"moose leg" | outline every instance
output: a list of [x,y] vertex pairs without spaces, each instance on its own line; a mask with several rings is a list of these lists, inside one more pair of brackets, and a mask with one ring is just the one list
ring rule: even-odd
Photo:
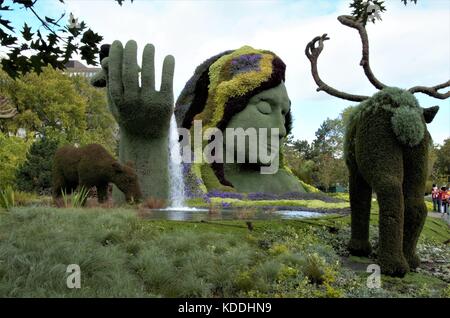
[[404,206],[402,184],[396,176],[388,175],[380,175],[378,181],[374,185],[374,189],[377,194],[380,212],[379,217],[379,242],[378,259],[380,263],[382,272],[388,275],[402,277],[409,271],[409,267],[403,253],[403,240]]
[[107,200],[108,196],[108,183],[103,183],[105,184],[98,185],[96,186],[97,190],[97,194],[98,200],[99,203],[103,203]]
[[404,254],[411,268],[414,269],[420,265],[420,260],[416,253],[416,248],[419,237],[424,225],[427,214],[427,209],[423,197],[423,192],[418,193],[417,191],[408,190],[405,194],[405,216],[404,231],[403,248]]
[[409,267],[403,253],[403,234],[404,212],[403,182],[404,176],[403,153],[404,149],[399,144],[396,137],[392,132],[391,114],[385,110],[365,113],[359,124],[357,134],[355,138],[355,155],[359,171],[364,178],[372,187],[377,196],[379,207],[379,234],[378,261],[383,274],[402,277],[408,272]]
[[358,171],[350,171],[349,188],[350,194],[351,216],[351,239],[348,246],[350,253],[357,256],[368,256],[371,252],[372,249],[369,240],[369,231],[370,213],[372,189],[368,183],[363,178]]
[[417,268],[420,264],[420,260],[416,253],[416,247],[419,237],[424,225],[427,214],[427,209],[424,201],[425,185],[427,177],[428,138],[424,138],[424,140],[416,147],[405,150],[404,171],[405,178],[403,184],[405,211],[404,236],[403,243],[403,248],[404,254],[411,268]]

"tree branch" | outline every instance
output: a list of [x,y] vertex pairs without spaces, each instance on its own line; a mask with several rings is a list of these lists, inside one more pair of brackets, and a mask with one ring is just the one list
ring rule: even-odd
[[364,25],[356,20],[351,16],[346,15],[342,15],[337,18],[339,22],[344,25],[358,30],[361,39],[362,45],[362,57],[360,63],[364,70],[366,76],[372,84],[378,89],[382,89],[386,87],[386,85],[379,81],[375,76],[372,71],[370,67],[369,58],[369,42],[367,32]]
[[[317,60],[322,51],[324,46],[323,43],[326,40],[330,40],[326,33],[321,36],[318,36],[308,43],[305,49],[305,53],[311,63],[311,72],[314,79],[318,87],[316,91],[324,91],[329,94],[336,97],[347,100],[351,101],[360,102],[369,98],[368,96],[356,95],[346,93],[335,89],[329,86],[322,81],[318,73],[317,64]],[[315,46],[318,41],[318,47]]]
[[65,39],[61,37],[49,26],[47,22],[42,19],[33,8],[34,7],[29,7],[30,10],[37,19],[41,22],[45,29],[47,29],[50,33],[54,34],[57,38],[58,39],[67,44],[69,43],[65,40]]
[[445,93],[439,93],[438,90],[445,88],[450,86],[450,80],[446,82],[432,87],[418,86],[413,87],[409,89],[409,92],[414,93],[419,93],[417,92],[423,93],[432,97],[434,97],[438,99],[445,99],[450,97],[450,90]]

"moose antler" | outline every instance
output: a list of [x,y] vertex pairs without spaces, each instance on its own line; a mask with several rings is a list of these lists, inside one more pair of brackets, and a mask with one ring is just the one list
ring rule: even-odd
[[[368,98],[368,96],[354,95],[339,91],[329,86],[323,82],[318,74],[317,65],[317,60],[323,49],[323,42],[326,40],[330,40],[326,33],[321,36],[315,37],[312,41],[308,43],[305,49],[306,54],[311,63],[311,70],[313,78],[318,86],[317,91],[324,91],[333,96],[352,101],[362,101]],[[364,73],[374,87],[381,89],[388,87],[378,80],[372,72],[369,61],[369,42],[367,32],[365,27],[362,23],[351,16],[346,15],[342,15],[337,18],[339,22],[344,25],[358,30],[361,39],[362,47],[362,57],[360,63],[364,70]],[[450,80],[446,82],[432,87],[420,86],[411,87],[408,91],[411,93],[423,93],[439,99],[445,99],[450,97],[450,91],[443,93],[437,92],[442,89],[450,86]],[[317,41],[320,44],[316,47]]]
[[445,88],[450,86],[450,80],[446,82],[432,87],[418,86],[413,87],[409,89],[409,92],[413,93],[417,93],[418,92],[426,94],[432,97],[434,97],[438,99],[445,99],[450,97],[450,91],[449,91],[445,93],[439,93],[438,90]]
[[[326,34],[321,35],[323,36],[318,36],[308,43],[305,49],[305,53],[311,63],[311,69],[312,75],[315,81],[318,86],[317,91],[324,91],[329,94],[336,97],[356,102],[360,102],[368,98],[368,96],[356,95],[346,93],[335,89],[331,87],[322,81],[318,73],[317,64],[317,60],[323,49],[325,41],[330,39]],[[318,47],[315,46],[318,41]]]
[[4,119],[13,118],[18,113],[16,108],[13,108],[9,107],[9,102],[7,98],[0,96],[0,119]]
[[382,89],[386,87],[386,85],[379,81],[375,76],[372,71],[370,67],[369,58],[369,42],[367,32],[365,27],[362,23],[357,21],[356,19],[351,16],[346,15],[342,15],[338,17],[338,21],[342,24],[347,26],[358,30],[361,39],[362,45],[362,57],[360,62],[360,66],[362,66],[365,74],[371,83],[378,89]]
[[[386,87],[386,85],[379,81],[375,76],[372,71],[370,67],[369,60],[369,44],[367,32],[365,26],[360,22],[351,16],[346,15],[338,16],[338,21],[342,24],[347,26],[358,30],[361,39],[362,45],[362,58],[360,64],[363,68],[366,75],[370,82],[378,89],[382,89]],[[450,97],[450,91],[446,93],[439,93],[438,90],[450,86],[450,81],[446,82],[432,87],[416,86],[409,89],[409,92],[414,93],[420,92],[439,99],[445,99]]]

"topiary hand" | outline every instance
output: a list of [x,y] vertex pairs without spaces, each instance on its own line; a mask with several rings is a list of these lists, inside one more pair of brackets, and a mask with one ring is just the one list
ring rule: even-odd
[[[144,48],[141,71],[137,63],[137,45],[135,41],[128,41],[124,49],[121,42],[115,41],[108,50],[108,45],[103,46],[101,55],[108,56],[101,59],[102,71],[91,79],[93,85],[99,87],[107,87],[108,105],[120,127],[119,154],[120,163],[131,161],[134,165],[142,193],[144,198],[152,197],[163,199],[168,199],[168,135],[174,100],[173,91],[174,58],[169,55],[164,59],[160,92],[155,90],[154,45],[148,44]],[[114,188],[113,196],[116,203],[124,202],[125,198],[118,188]],[[141,86],[139,82],[139,73],[141,73]]]
[[[146,45],[143,52],[142,65],[142,70],[138,67],[137,58],[137,42],[130,40],[123,49],[121,41],[114,41],[110,48],[109,57],[102,59],[102,67],[105,74],[108,100],[109,106],[120,127],[130,135],[146,138],[159,138],[167,136],[174,103],[173,90],[174,58],[170,55],[166,56],[163,63],[161,86],[160,91],[155,90],[154,46],[150,44]],[[139,73],[141,73],[141,86],[139,82]]]

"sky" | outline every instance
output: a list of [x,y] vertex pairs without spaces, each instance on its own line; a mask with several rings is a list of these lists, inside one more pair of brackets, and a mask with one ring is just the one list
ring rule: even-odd
[[[325,119],[338,117],[345,107],[356,104],[316,91],[316,85],[311,75],[309,62],[304,53],[305,45],[316,36],[327,32],[331,39],[327,41],[318,62],[319,72],[323,81],[337,89],[354,94],[371,95],[377,91],[366,78],[359,63],[361,56],[361,44],[357,31],[342,25],[336,20],[339,15],[352,13],[349,7],[350,0],[302,0],[288,1],[256,0],[180,0],[158,1],[144,0],[126,1],[121,7],[112,0],[67,0],[62,4],[55,0],[39,0],[38,10],[55,18],[64,11],[71,12],[104,37],[103,43],[110,43],[115,40],[125,42],[132,39],[138,42],[140,56],[145,43],[153,43],[156,48],[156,80],[158,85],[164,55],[172,54],[176,61],[174,81],[174,93],[176,98],[197,66],[206,59],[223,51],[249,45],[258,49],[268,49],[277,54],[286,64],[286,85],[292,104],[294,138],[312,141],[316,130]],[[418,85],[432,86],[447,81],[450,77],[450,0],[418,0],[417,4],[403,5],[400,0],[386,0],[387,11],[381,14],[382,21],[367,26],[370,44],[370,62],[372,70],[379,80],[388,85],[406,89]],[[422,107],[440,105],[440,110],[428,128],[435,143],[441,143],[450,136],[450,99],[440,100],[421,94],[415,94]],[[11,17],[16,26],[23,26],[23,21],[32,14],[23,10]]]

